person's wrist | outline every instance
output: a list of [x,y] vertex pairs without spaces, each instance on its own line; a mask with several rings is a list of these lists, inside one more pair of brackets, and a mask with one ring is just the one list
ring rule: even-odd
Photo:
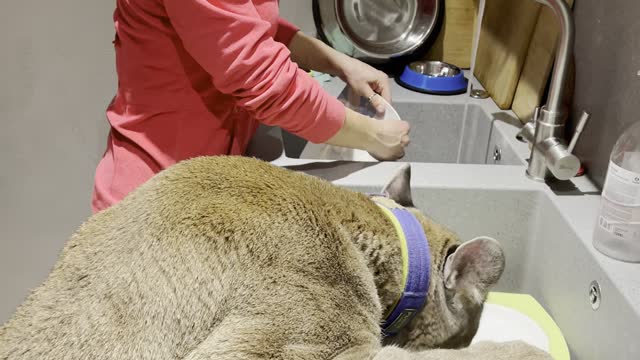
[[375,148],[377,136],[375,120],[350,109],[347,108],[345,120],[342,126],[338,131],[327,143],[333,145],[364,150],[369,151]]
[[348,77],[353,59],[347,55],[341,53],[332,49],[333,53],[330,59],[331,64],[334,69],[335,73],[334,75],[337,76],[345,82]]
[[358,136],[361,140],[360,146],[361,150],[370,151],[375,148],[378,137],[377,132],[376,120],[355,111],[353,111],[358,122]]

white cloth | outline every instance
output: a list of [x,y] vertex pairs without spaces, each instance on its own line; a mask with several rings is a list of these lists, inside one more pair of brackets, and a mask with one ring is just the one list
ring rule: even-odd
[[533,320],[526,315],[509,307],[495,304],[487,303],[484,307],[478,331],[472,342],[473,343],[484,341],[504,342],[520,340],[548,352],[550,343],[548,337],[542,328]]

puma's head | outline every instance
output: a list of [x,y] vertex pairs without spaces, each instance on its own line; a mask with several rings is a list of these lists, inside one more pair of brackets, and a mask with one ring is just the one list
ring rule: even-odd
[[431,253],[431,279],[427,303],[421,312],[396,336],[385,339],[385,341],[418,350],[432,348],[458,348],[468,346],[476,333],[486,297],[490,289],[501,278],[505,265],[505,258],[500,244],[494,239],[487,237],[477,237],[461,244],[453,233],[430,220],[414,206],[410,185],[411,170],[408,164],[402,166],[389,183],[384,187],[383,192],[390,198],[413,213],[422,225],[429,242]]

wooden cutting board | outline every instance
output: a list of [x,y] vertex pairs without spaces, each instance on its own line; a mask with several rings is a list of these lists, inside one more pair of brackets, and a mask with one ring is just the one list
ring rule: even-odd
[[474,70],[474,74],[501,109],[510,109],[512,104],[522,69],[526,59],[530,41],[534,30],[541,6],[532,0],[488,0],[486,2],[478,46]]
[[[512,109],[519,118],[524,122],[528,121],[531,118],[535,108],[541,105],[541,100],[547,84],[555,58],[557,39],[559,32],[559,25],[551,10],[544,5],[540,10],[535,28],[530,43],[526,59],[515,92]],[[569,6],[573,6],[574,0],[566,0]]]
[[479,6],[479,0],[447,0],[442,2],[445,6],[444,17],[441,30],[435,41],[425,57],[428,60],[435,60],[444,61],[466,69],[470,68],[471,62],[471,52],[474,34],[475,24]]

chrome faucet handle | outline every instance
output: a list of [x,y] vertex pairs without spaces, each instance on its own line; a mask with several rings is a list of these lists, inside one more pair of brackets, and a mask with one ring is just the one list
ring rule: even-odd
[[581,163],[577,156],[572,153],[582,132],[590,116],[589,112],[583,111],[573,136],[567,148],[565,146],[563,141],[555,138],[546,139],[542,144],[545,150],[547,166],[552,174],[559,180],[568,180],[576,175],[580,169]]
[[554,177],[560,180],[568,180],[575,176],[579,171],[581,164],[579,159],[569,151],[563,140],[554,137],[550,137],[540,143],[542,151],[545,155],[546,163],[547,167]]
[[589,113],[585,111],[583,111],[583,112],[578,123],[574,134],[571,140],[567,150],[569,153],[573,153],[573,149],[574,150],[578,140],[586,124],[590,117]]

